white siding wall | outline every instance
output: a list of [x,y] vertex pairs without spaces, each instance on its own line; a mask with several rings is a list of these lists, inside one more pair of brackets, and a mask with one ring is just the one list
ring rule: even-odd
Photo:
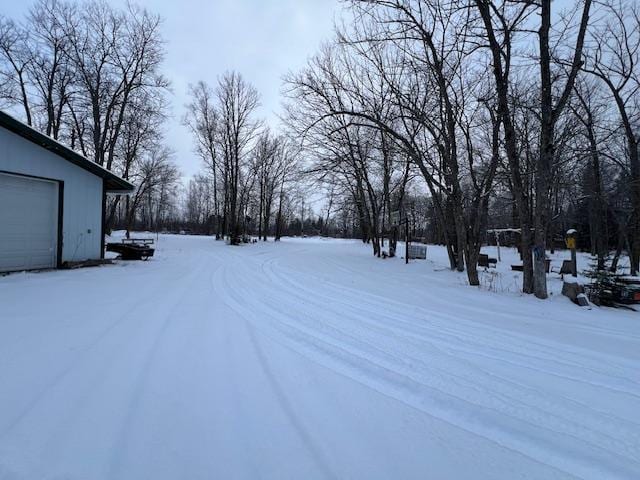
[[63,244],[62,261],[77,261],[100,258],[102,210],[102,179],[41,147],[5,129],[0,126],[0,171],[48,178],[64,181]]

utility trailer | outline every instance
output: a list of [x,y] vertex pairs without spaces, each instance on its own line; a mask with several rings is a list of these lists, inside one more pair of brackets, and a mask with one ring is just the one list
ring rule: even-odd
[[128,239],[124,238],[120,243],[116,242],[111,242],[106,245],[106,250],[110,252],[118,253],[123,260],[141,260],[145,261],[154,255],[155,249],[151,246],[155,243],[153,239]]

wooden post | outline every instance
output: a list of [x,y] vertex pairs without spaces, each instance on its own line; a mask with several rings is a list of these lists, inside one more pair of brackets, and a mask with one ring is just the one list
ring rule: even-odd
[[577,255],[576,250],[577,244],[576,240],[577,232],[575,229],[569,229],[566,234],[566,246],[570,249],[571,255],[571,262],[572,276],[577,278]]
[[405,256],[405,263],[408,264],[409,262],[409,222],[407,217],[405,220],[405,247],[406,251]]

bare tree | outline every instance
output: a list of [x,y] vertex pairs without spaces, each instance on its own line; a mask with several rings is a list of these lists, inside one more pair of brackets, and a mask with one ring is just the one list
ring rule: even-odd
[[11,20],[0,16],[0,51],[3,60],[0,75],[1,97],[11,105],[16,103],[22,106],[28,125],[32,125],[31,103],[27,92],[28,86],[27,70],[31,60],[27,46],[24,40],[27,36],[27,32]]
[[169,198],[168,190],[174,187],[180,178],[180,172],[171,160],[172,152],[165,147],[156,147],[148,151],[131,176],[137,187],[135,194],[131,197],[126,197],[126,213],[125,222],[127,239],[134,226],[136,215],[142,207],[146,208],[145,228],[151,230],[155,227],[154,216],[156,212],[160,212],[164,209]]
[[56,140],[60,137],[66,108],[70,100],[75,78],[74,70],[68,55],[69,47],[69,39],[63,25],[75,14],[75,7],[68,3],[51,0],[39,0],[30,10],[26,25],[30,33],[27,44],[29,50],[30,60],[28,67],[28,74],[33,88],[32,104],[41,114],[42,119],[37,121],[41,130]]
[[119,11],[98,0],[82,5],[77,14],[67,19],[64,27],[68,40],[69,58],[77,76],[73,102],[74,118],[76,122],[81,118],[87,120],[86,128],[76,123],[76,135],[87,132],[89,139],[87,149],[97,163],[110,170],[115,159],[115,153],[127,111],[131,105],[134,96],[140,89],[162,95],[168,86],[168,82],[158,71],[164,56],[163,43],[159,33],[160,17],[129,4],[126,12]]
[[534,295],[543,299],[548,297],[545,267],[547,236],[550,208],[549,204],[552,176],[552,167],[555,156],[556,141],[555,128],[572,92],[575,80],[582,65],[582,53],[590,14],[591,0],[584,0],[580,22],[570,65],[564,84],[555,100],[554,97],[554,82],[558,82],[561,77],[557,72],[552,76],[552,54],[558,56],[562,53],[557,51],[552,52],[550,45],[551,23],[551,0],[540,0],[540,27],[538,31],[541,81],[540,110],[540,144],[535,179],[535,196],[536,200],[534,221],[535,235],[534,260]]
[[224,189],[224,225],[223,232],[229,234],[231,243],[238,243],[243,223],[242,215],[243,211],[241,188],[248,173],[251,148],[258,132],[260,125],[253,117],[259,104],[259,95],[255,88],[249,84],[237,72],[228,72],[220,78],[216,91],[219,126],[218,131],[222,162]]
[[615,105],[627,146],[626,151],[627,164],[625,168],[628,180],[629,196],[633,210],[630,222],[631,243],[630,260],[632,274],[637,274],[640,268],[640,163],[638,123],[640,119],[640,103],[637,96],[640,91],[640,8],[636,2],[627,2],[619,0],[604,3],[605,21],[592,31],[590,42],[590,49],[585,70],[596,77],[606,86]]
[[208,85],[202,81],[190,87],[191,102],[187,106],[187,112],[182,121],[190,130],[195,140],[195,150],[203,161],[207,171],[212,178],[214,215],[216,220],[216,238],[220,239],[223,235],[223,228],[219,197],[219,179],[225,172],[220,173],[224,163],[220,157],[221,153],[219,130],[219,114],[216,108],[215,91]]

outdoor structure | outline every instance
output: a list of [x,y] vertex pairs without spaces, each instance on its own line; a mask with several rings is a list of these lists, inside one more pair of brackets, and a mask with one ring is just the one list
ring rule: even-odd
[[4,112],[0,112],[0,272],[61,267],[64,263],[104,258],[104,229],[106,197],[108,193],[127,193],[133,190],[133,185],[47,136],[20,122]]

